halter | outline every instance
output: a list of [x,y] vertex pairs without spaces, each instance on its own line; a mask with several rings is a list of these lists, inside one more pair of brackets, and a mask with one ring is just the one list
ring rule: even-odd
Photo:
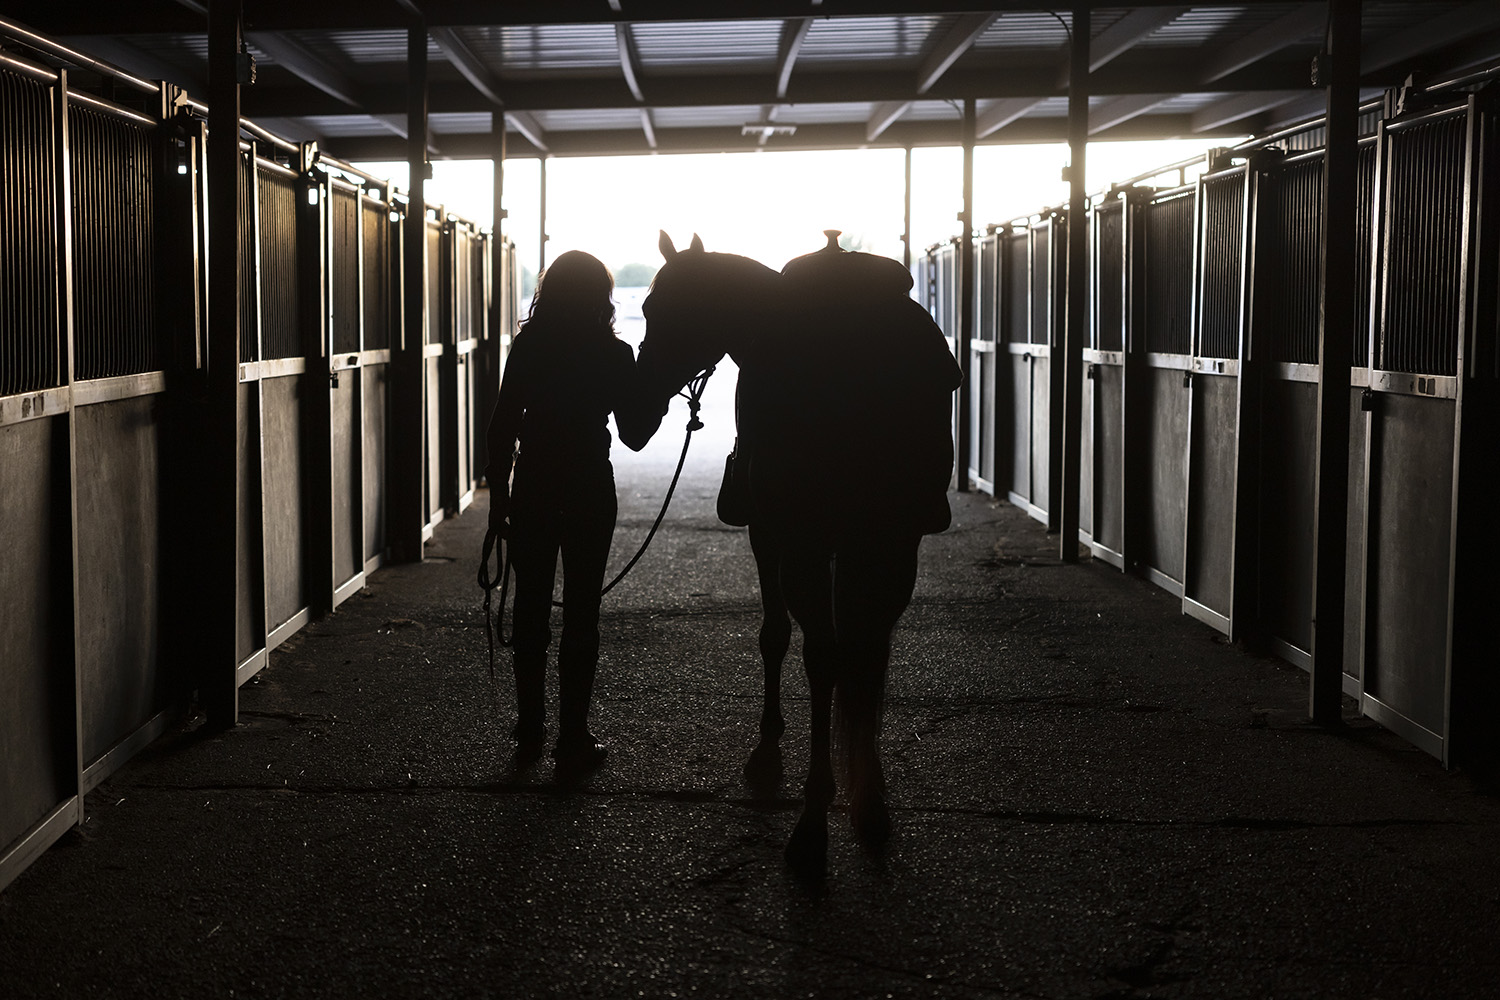
[[[478,574],[478,584],[484,591],[483,611],[486,626],[490,679],[494,680],[494,661],[496,640],[501,646],[509,647],[512,640],[504,635],[503,620],[511,573],[510,546],[505,534],[492,526],[486,534]],[[685,391],[679,390],[675,395],[687,400],[691,416],[686,426],[684,442],[672,479],[658,514],[643,543],[625,566],[600,592],[601,598],[622,581],[645,553],[663,521],[681,475],[693,432],[705,426],[699,418],[702,395],[715,368],[711,365],[688,381]],[[490,576],[490,561],[498,542],[503,546],[501,561],[502,568],[498,578]],[[497,587],[501,590],[499,610],[491,620],[491,595]],[[563,602],[552,600],[553,607],[564,607]]]

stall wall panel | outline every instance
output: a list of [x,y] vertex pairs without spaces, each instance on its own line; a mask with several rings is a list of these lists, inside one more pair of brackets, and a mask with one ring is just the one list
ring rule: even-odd
[[1044,355],[1032,358],[1031,403],[1031,489],[1029,498],[1033,506],[1044,513],[1051,510],[1050,482],[1051,472],[1051,357]]
[[343,585],[363,570],[364,562],[360,521],[363,481],[359,408],[359,374],[356,369],[342,372],[337,386],[331,389],[333,504],[334,586]]
[[1316,470],[1317,383],[1267,379],[1262,388],[1260,490],[1259,615],[1263,628],[1272,636],[1304,652],[1311,651],[1311,612],[1313,596],[1314,524],[1310,512],[1314,510]]
[[996,477],[996,426],[997,414],[996,403],[997,389],[996,385],[997,355],[993,350],[977,354],[975,367],[981,384],[981,391],[976,414],[978,423],[977,432],[973,438],[978,458],[978,472],[983,479],[993,485]]
[[9,526],[5,557],[0,559],[0,584],[6,597],[5,614],[0,616],[0,789],[0,853],[77,790],[73,677],[70,654],[73,632],[69,498],[67,491],[67,431],[64,417],[0,426],[0,507]]
[[1024,499],[1030,497],[1032,480],[1031,469],[1032,409],[1030,403],[1032,396],[1032,374],[1033,360],[1029,354],[1007,354],[1011,374],[1009,455],[1011,463],[1010,472],[1010,491]]
[[1239,388],[1238,379],[1199,375],[1193,378],[1193,406],[1189,480],[1185,591],[1186,596],[1226,617],[1230,615],[1234,551],[1234,521],[1237,441],[1235,433]]
[[1142,482],[1146,515],[1143,519],[1143,555],[1147,565],[1180,586],[1183,578],[1187,440],[1188,436],[1188,389],[1182,385],[1183,372],[1174,369],[1146,368],[1143,398],[1148,418],[1142,423],[1147,436],[1140,451],[1149,471]]
[[161,476],[161,426],[157,416],[160,400],[152,395],[91,405],[77,409],[77,488],[79,549],[82,561],[77,591],[83,613],[79,619],[79,666],[81,678],[85,764],[93,762],[171,703],[176,687],[161,657],[160,492],[164,485]]
[[1353,678],[1360,678],[1362,659],[1362,621],[1364,566],[1367,541],[1366,517],[1367,499],[1365,480],[1365,461],[1367,438],[1367,415],[1363,410],[1364,390],[1354,386],[1350,391],[1348,487],[1344,624],[1344,673]]
[[459,355],[456,375],[457,401],[457,420],[455,430],[456,437],[459,492],[461,496],[473,490],[473,472],[471,463],[470,432],[473,421],[472,405],[474,396],[472,383],[473,353]]
[[237,533],[237,659],[241,664],[265,645],[265,636],[261,472],[260,383],[246,381],[239,386],[239,513]]
[[1096,365],[1091,383],[1096,418],[1094,422],[1093,447],[1096,451],[1093,467],[1097,480],[1093,485],[1092,496],[1096,501],[1091,524],[1094,541],[1117,553],[1124,552],[1124,478],[1122,464],[1124,452],[1123,404],[1124,382],[1124,368],[1117,365]]
[[1434,734],[1445,734],[1447,644],[1452,551],[1452,517],[1455,417],[1455,402],[1383,393],[1374,417],[1369,459],[1371,540],[1366,613],[1367,627],[1364,690]]
[[303,420],[300,395],[305,389],[302,375],[263,379],[263,452],[265,513],[266,621],[270,631],[284,624],[308,606],[306,579],[307,518],[306,505],[310,482],[305,473],[302,432]]
[[370,365],[359,370],[359,376],[362,382],[362,404],[360,414],[363,431],[362,464],[363,484],[363,556],[366,562],[383,557],[386,547],[385,523],[388,391],[388,365]]
[[441,488],[442,456],[441,358],[429,357],[424,360],[426,388],[425,393],[425,415],[426,431],[425,446],[426,508],[430,521],[440,520],[443,509]]
[[1085,378],[1082,383],[1082,429],[1080,446],[1079,531],[1092,537],[1094,526],[1095,434],[1097,392],[1093,378]]

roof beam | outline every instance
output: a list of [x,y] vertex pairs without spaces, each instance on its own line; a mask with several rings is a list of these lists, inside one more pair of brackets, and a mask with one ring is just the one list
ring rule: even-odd
[[909,101],[889,101],[878,104],[866,124],[866,142],[872,142],[877,138],[909,109],[913,102]]
[[1412,27],[1381,38],[1364,47],[1362,53],[1361,72],[1367,74],[1377,70],[1399,65],[1426,53],[1461,41],[1467,38],[1500,25],[1500,5],[1491,0],[1479,0],[1440,16],[1432,18]]
[[500,87],[485,64],[469,47],[453,28],[440,27],[430,29],[429,35],[451,64],[487,99],[497,105],[503,106],[504,102],[499,93]]
[[1201,79],[1202,83],[1211,83],[1269,56],[1315,33],[1320,35],[1325,25],[1327,4],[1323,3],[1307,3],[1217,51],[1213,59],[1204,69]]
[[778,100],[785,99],[790,77],[798,55],[812,24],[813,19],[809,17],[787,19],[783,26],[778,55],[776,96]]
[[549,147],[545,131],[537,120],[530,113],[522,111],[505,111],[506,121],[525,137],[534,146],[542,152],[549,152]]
[[[651,154],[640,128],[564,131],[548,133],[548,157]],[[739,126],[657,130],[658,154],[752,151],[758,149],[758,135],[743,136]],[[800,126],[796,134],[779,136],[774,144],[778,150],[850,149],[862,146],[863,123]],[[903,122],[889,129],[871,148],[884,148],[952,146],[954,130],[951,120]],[[394,137],[367,136],[330,139],[324,144],[332,155],[349,160],[401,159],[404,146]],[[1137,118],[1111,131],[1110,141],[1176,138],[1189,134],[1188,116],[1172,114]],[[1021,120],[981,144],[1061,142],[1066,139],[1067,120],[1063,117]],[[442,157],[488,159],[494,155],[494,139],[489,132],[443,135]],[[508,156],[519,158],[541,155],[518,135],[508,147]],[[1232,137],[1240,131],[1223,127],[1200,135]]]
[[362,103],[358,95],[358,88],[348,77],[294,39],[278,32],[248,31],[243,34],[247,42],[261,50],[289,71],[320,90],[351,106],[360,107]]
[[976,138],[983,138],[1014,122],[1040,103],[1042,99],[1026,97],[1024,98],[1004,98],[994,101],[976,115]]
[[637,102],[644,103],[645,98],[639,80],[640,76],[638,55],[630,27],[624,23],[615,23],[615,32],[620,64],[628,87]]
[[207,90],[206,83],[189,72],[171,64],[129,42],[113,36],[72,36],[57,39],[62,44],[116,66],[136,76],[149,80],[164,80],[201,96],[206,96]]
[[1110,99],[1090,109],[1089,113],[1088,134],[1093,135],[1111,128],[1156,108],[1170,99],[1171,95],[1155,94],[1121,96]]
[[918,74],[916,91],[920,94],[926,93],[937,81],[998,17],[996,13],[975,13],[962,15],[957,22],[929,53]]
[[[1273,90],[1306,88],[1308,79],[1305,67],[1268,63],[1236,73],[1230,85],[1204,86],[1196,82],[1197,67],[1166,64],[1138,68],[1109,66],[1090,78],[1091,92],[1099,97],[1152,93],[1223,93],[1238,90]],[[533,112],[574,108],[635,109],[641,106],[619,76],[583,79],[507,80],[504,85],[505,107]],[[915,97],[911,72],[807,73],[793,78],[787,103],[805,104],[861,102],[911,102]],[[1002,98],[1044,98],[1064,95],[1047,76],[1040,76],[1031,68],[949,71],[926,96],[930,99],[960,99],[971,95],[982,102]],[[671,93],[655,92],[648,107],[762,106],[773,98],[766,76],[701,75],[673,77]],[[244,91],[243,106],[251,117],[347,113],[348,107],[309,86],[257,86]],[[435,82],[428,88],[433,112],[488,112],[495,106],[465,81]],[[385,85],[362,90],[363,106],[372,111],[403,111],[406,99],[404,87]],[[1400,81],[1371,79],[1368,86]]]
[[1090,71],[1096,71],[1143,40],[1177,19],[1192,8],[1184,6],[1166,6],[1162,7],[1136,7],[1089,42]]
[[1307,90],[1269,91],[1251,92],[1230,97],[1200,109],[1191,116],[1191,131],[1197,133],[1214,129],[1306,96]]

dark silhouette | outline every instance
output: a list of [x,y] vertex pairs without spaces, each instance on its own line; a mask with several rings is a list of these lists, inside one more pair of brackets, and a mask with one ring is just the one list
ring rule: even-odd
[[529,314],[512,345],[488,430],[490,527],[509,540],[515,583],[513,654],[517,701],[515,735],[522,760],[538,757],[546,739],[545,684],[553,587],[559,553],[564,565],[564,621],[558,655],[559,691],[558,733],[553,753],[560,775],[583,775],[603,761],[606,750],[588,728],[588,714],[598,655],[600,596],[617,510],[607,419],[613,410],[622,429],[632,410],[622,406],[634,382],[632,350],[614,335],[613,280],[604,265],[589,254],[571,250],[557,257],[541,276]]
[[687,251],[678,252],[664,232],[659,243],[666,259],[642,308],[648,325],[636,371],[644,414],[621,439],[638,449],[657,427],[672,395],[700,371],[729,354],[740,367],[734,475],[726,477],[726,490],[744,489],[746,496],[721,500],[721,510],[743,509],[758,570],[764,610],[759,642],[766,672],[760,741],[746,769],[753,784],[779,780],[780,676],[794,618],[804,634],[804,658],[811,696],[811,753],[803,812],[787,846],[787,858],[800,873],[817,877],[826,870],[827,812],[837,790],[830,756],[834,709],[845,754],[849,811],[857,836],[870,847],[884,844],[891,830],[877,743],[892,630],[913,594],[920,537],[947,528],[950,516],[946,495],[953,468],[951,397],[962,375],[938,326],[908,294],[913,279],[899,262],[838,249],[834,232],[826,249],[791,261],[780,274],[744,256],[705,252],[697,235]]

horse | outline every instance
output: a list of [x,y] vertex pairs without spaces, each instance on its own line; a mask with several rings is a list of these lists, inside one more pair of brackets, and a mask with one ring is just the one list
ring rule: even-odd
[[786,859],[798,873],[820,878],[827,871],[827,816],[837,792],[832,760],[834,730],[844,753],[849,815],[857,839],[874,850],[885,846],[892,830],[877,742],[893,629],[913,596],[920,538],[949,526],[947,492],[953,471],[952,396],[962,377],[944,336],[925,310],[910,298],[911,274],[896,260],[838,249],[833,233],[824,249],[791,261],[780,273],[741,255],[706,252],[698,236],[681,252],[663,231],[658,244],[665,259],[641,308],[647,324],[636,367],[643,438],[625,444],[638,449],[654,432],[672,397],[694,377],[728,355],[737,363],[735,471],[723,489],[740,489],[765,612],[758,637],[765,678],[759,743],[747,767],[748,778],[774,767],[773,783],[780,780],[779,738],[785,726],[780,700],[781,672],[794,620],[800,629],[811,704],[810,755],[801,814],[786,847]]

